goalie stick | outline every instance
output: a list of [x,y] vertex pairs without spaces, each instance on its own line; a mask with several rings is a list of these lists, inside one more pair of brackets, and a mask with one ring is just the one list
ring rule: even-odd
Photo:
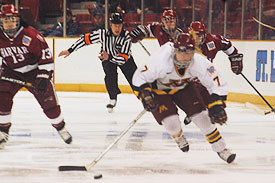
[[12,78],[4,77],[5,76],[0,76],[0,80],[3,80],[18,84],[22,85],[23,86],[34,88],[33,84],[29,82],[27,82],[20,80]]
[[121,139],[138,120],[144,115],[146,111],[144,108],[133,121],[129,124],[127,128],[125,128],[115,140],[102,152],[95,158],[93,162],[85,166],[59,166],[58,169],[60,171],[89,171],[92,167],[96,165],[97,162],[101,160],[106,153],[111,150],[112,147]]
[[258,20],[254,17],[252,17],[254,21],[255,21],[261,25],[271,29],[275,30],[275,27],[273,27],[269,25],[263,23]]

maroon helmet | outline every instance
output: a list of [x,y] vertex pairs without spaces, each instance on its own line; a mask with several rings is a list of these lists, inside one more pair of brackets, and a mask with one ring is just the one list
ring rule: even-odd
[[199,32],[201,34],[205,34],[207,31],[204,24],[202,22],[196,21],[194,23],[193,21],[190,25],[190,29],[196,32]]
[[8,5],[4,5],[1,7],[0,18],[10,16],[18,16],[19,14],[14,5],[10,4]]
[[177,15],[175,11],[173,10],[165,10],[162,15],[163,18],[168,18],[172,17],[176,19],[177,17]]
[[14,5],[10,4],[8,5],[4,5],[1,7],[0,18],[0,27],[2,30],[4,32],[10,36],[12,37],[18,30],[20,26],[20,19],[19,14]]
[[195,42],[192,35],[188,33],[182,33],[177,36],[177,37],[174,41],[174,48],[178,48],[182,50],[183,49],[189,49],[194,50],[195,48]]

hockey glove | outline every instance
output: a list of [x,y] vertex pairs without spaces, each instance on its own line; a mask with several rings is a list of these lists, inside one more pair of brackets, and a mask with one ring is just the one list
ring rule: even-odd
[[50,78],[51,73],[47,71],[42,70],[40,71],[39,72],[36,77],[35,83],[35,87],[37,92],[43,94],[47,91],[48,83],[51,77]]
[[210,103],[208,105],[208,110],[210,119],[212,124],[219,123],[221,125],[225,124],[227,120],[227,115],[224,109],[225,108],[225,104],[223,99],[219,96],[215,94],[212,94],[210,97]]
[[139,93],[138,98],[141,100],[144,107],[147,111],[151,112],[156,110],[158,106],[156,101],[154,99],[154,94],[151,92],[151,88],[143,88],[145,89],[141,89]]
[[237,54],[229,56],[229,59],[231,63],[231,68],[234,73],[238,75],[239,74],[242,72],[243,66],[243,62],[242,64],[243,58],[243,54]]
[[133,30],[131,31],[130,35],[132,43],[135,43],[139,41],[140,40],[141,40],[149,34],[149,32],[147,28],[147,27],[140,25],[138,26]]

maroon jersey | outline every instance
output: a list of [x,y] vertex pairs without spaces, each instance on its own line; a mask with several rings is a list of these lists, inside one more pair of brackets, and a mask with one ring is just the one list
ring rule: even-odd
[[218,51],[222,50],[222,51],[228,55],[237,54],[238,52],[238,50],[232,45],[231,41],[220,35],[218,35],[207,33],[206,35],[206,39],[205,41],[200,48],[201,53],[206,56],[208,57],[206,58],[212,62],[216,55]]
[[[162,25],[161,23],[155,22],[151,24],[146,25],[148,26],[147,27],[150,33],[150,37],[154,37],[157,38],[158,42],[159,42],[160,46],[164,44],[169,41],[172,42],[174,41],[174,38],[172,37],[163,30]],[[179,34],[183,32],[180,28],[177,28],[175,37]]]
[[3,66],[13,70],[21,73],[25,73],[37,69],[42,70],[53,71],[53,60],[51,52],[45,40],[41,34],[31,26],[25,28],[21,26],[18,31],[13,38],[11,38],[1,30],[0,33],[0,55],[3,59]]

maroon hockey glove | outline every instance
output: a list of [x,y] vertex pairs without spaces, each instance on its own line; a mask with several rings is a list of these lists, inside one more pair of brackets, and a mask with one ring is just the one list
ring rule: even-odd
[[158,106],[156,101],[154,99],[154,95],[150,90],[152,89],[148,88],[146,88],[142,89],[139,93],[139,96],[138,96],[140,100],[141,100],[144,107],[147,111],[151,112],[156,110]]
[[224,109],[225,108],[225,104],[223,98],[215,94],[212,94],[210,97],[210,103],[208,105],[208,110],[210,119],[212,124],[219,123],[221,125],[225,124],[227,120],[227,115]]
[[147,27],[140,25],[138,26],[133,30],[131,31],[130,36],[132,43],[135,43],[139,41],[140,40],[144,39],[144,37],[146,37],[149,33],[148,29],[147,28]]
[[229,56],[229,59],[231,63],[231,67],[232,71],[233,72],[238,75],[239,74],[242,72],[243,66],[243,62],[242,64],[243,58],[243,54],[237,54]]

